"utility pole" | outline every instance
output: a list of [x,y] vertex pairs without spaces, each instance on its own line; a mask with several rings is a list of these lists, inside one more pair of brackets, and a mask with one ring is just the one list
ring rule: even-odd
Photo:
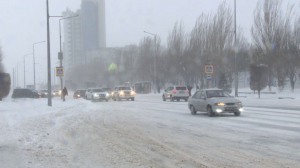
[[13,89],[15,89],[15,68],[13,68]]
[[155,54],[154,58],[155,56],[154,61],[154,84],[155,86],[154,89],[155,87],[154,94],[156,94],[157,88],[157,64],[156,66],[157,62],[157,35],[155,34],[144,31],[144,33],[149,34],[154,36],[155,46]]
[[49,15],[49,5],[48,0],[46,0],[47,16],[47,61],[48,77],[48,106],[52,106],[52,102],[51,85],[51,68],[50,51],[50,35],[49,20],[50,16]]
[[[236,54],[234,55],[235,61],[235,97],[238,97],[238,79],[237,64],[237,55],[235,51],[234,53]],[[234,45],[236,49],[237,46],[236,37],[237,33],[236,26],[236,0],[234,0],[234,35],[235,33],[234,41]]]

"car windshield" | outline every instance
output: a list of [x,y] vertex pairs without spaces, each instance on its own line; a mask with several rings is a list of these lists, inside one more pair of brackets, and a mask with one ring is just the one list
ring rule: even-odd
[[48,92],[48,90],[41,90],[41,92]]
[[86,93],[86,90],[80,90],[76,92],[83,94]]
[[104,90],[100,89],[93,89],[93,92],[104,92]]
[[222,90],[210,90],[206,91],[207,98],[220,97],[230,97],[230,95],[226,92]]
[[109,88],[101,88],[105,91],[111,91],[113,89]]
[[119,87],[119,90],[131,90],[131,88],[129,87]]

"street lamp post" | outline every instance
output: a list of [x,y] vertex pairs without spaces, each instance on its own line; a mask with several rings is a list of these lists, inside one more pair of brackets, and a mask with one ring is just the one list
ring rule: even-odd
[[[234,54],[235,52],[235,57],[234,55],[235,61],[235,97],[238,97],[238,79],[237,64],[237,57],[236,59],[237,55],[235,50]],[[237,32],[236,29],[236,0],[234,0],[234,32],[235,36],[234,43],[235,47],[237,47],[236,44],[237,46],[236,37]]]
[[34,81],[33,86],[34,84],[34,89],[36,89],[36,85],[35,74],[35,63],[36,65],[35,60],[35,45],[38,44],[43,43],[46,41],[43,41],[39,42],[33,43],[33,69],[34,73],[33,71],[34,75],[33,74],[34,78]]
[[24,60],[24,89],[25,87],[26,80],[25,69],[26,65],[25,61],[25,57],[33,54],[33,53],[29,54],[23,56]]
[[154,80],[155,86],[154,89],[155,87],[154,94],[156,94],[157,86],[157,64],[156,66],[157,62],[157,35],[155,34],[144,31],[144,33],[149,34],[154,36],[155,46],[155,56],[154,61],[155,59],[154,68]]
[[21,62],[17,64],[16,69],[17,67],[17,73],[16,71],[17,75],[17,79],[16,81],[18,88],[19,86],[19,72],[18,68],[19,70],[19,65],[23,63],[24,62]]
[[[60,67],[64,67],[62,65],[63,56],[62,51],[61,38],[62,40],[61,29],[61,21],[66,19],[70,19],[76,17],[80,16],[79,15],[75,15],[75,16],[68,17],[60,19],[59,20],[59,26],[60,38],[59,36],[60,40],[60,51],[59,55]],[[60,77],[60,81],[61,89],[63,89],[63,79],[64,78]]]

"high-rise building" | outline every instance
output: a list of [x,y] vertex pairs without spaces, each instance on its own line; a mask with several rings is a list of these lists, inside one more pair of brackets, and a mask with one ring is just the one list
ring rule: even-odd
[[68,9],[63,14],[64,17],[68,17],[76,15],[80,16],[70,19],[64,20],[64,66],[66,70],[66,74],[71,71],[72,71],[74,67],[86,64],[86,56],[88,52],[94,51],[98,51],[106,47],[106,37],[105,14],[105,0],[82,0],[81,9],[77,10],[77,12],[73,12]]
[[63,12],[63,16],[66,17],[64,18],[73,16],[78,15],[78,17],[67,19],[64,20],[64,36],[63,49],[64,57],[63,64],[66,73],[72,71],[74,67],[81,65],[85,62],[85,59],[82,48],[82,23],[81,14],[80,10],[77,10],[77,12],[73,12],[67,8],[66,12]]

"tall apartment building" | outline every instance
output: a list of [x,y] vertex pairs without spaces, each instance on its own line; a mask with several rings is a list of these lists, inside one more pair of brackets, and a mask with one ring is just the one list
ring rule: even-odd
[[105,14],[105,0],[82,0],[81,8],[75,12],[70,11],[68,8],[66,12],[63,12],[63,16],[66,17],[77,15],[80,16],[70,19],[64,20],[64,64],[66,75],[71,71],[72,71],[74,67],[86,64],[86,57],[88,52],[94,51],[98,51],[102,49],[106,48],[106,37]]

